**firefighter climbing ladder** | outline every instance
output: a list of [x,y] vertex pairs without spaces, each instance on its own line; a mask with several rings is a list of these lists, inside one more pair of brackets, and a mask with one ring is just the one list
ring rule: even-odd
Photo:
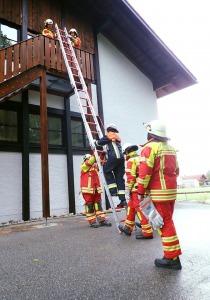
[[97,117],[84,80],[80,67],[70,40],[68,33],[66,29],[62,30],[58,28],[57,24],[55,24],[56,31],[57,35],[60,45],[70,81],[71,86],[74,90],[76,97],[80,110],[87,135],[91,148],[94,149],[94,152],[96,159],[98,165],[100,178],[107,195],[113,214],[116,225],[119,232],[120,232],[118,228],[120,224],[114,205],[113,201],[104,176],[103,170],[98,153],[95,146],[94,140],[102,138],[103,135],[98,121]]

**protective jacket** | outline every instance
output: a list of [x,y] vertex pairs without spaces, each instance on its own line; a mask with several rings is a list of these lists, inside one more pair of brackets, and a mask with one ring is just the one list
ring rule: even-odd
[[49,29],[47,27],[43,29],[42,34],[43,35],[49,38],[55,39],[56,37],[57,39],[57,34],[53,31]]
[[81,48],[81,39],[79,37],[75,37],[72,41],[72,46],[79,49]]
[[100,139],[101,140],[96,141],[96,146],[102,146],[106,145],[108,157],[120,159],[120,158],[124,159],[124,157],[122,151],[121,143],[121,139],[117,133],[115,132],[108,132],[105,136]]
[[126,162],[127,160],[126,167],[126,179],[127,177],[126,184],[126,188],[131,189],[131,193],[133,192],[137,192],[137,183],[139,166],[140,158],[136,151],[133,151],[126,155]]
[[176,180],[179,173],[179,168],[176,155],[176,150],[166,142],[162,142],[152,138],[143,146],[140,157],[140,161],[138,183],[138,193],[143,195],[148,192],[149,192],[154,202],[172,201],[176,200],[177,184]]
[[98,193],[102,193],[102,190],[98,174],[98,167],[96,163],[95,164],[96,160],[94,155],[92,155],[89,160],[87,160],[80,166],[81,172],[80,183],[81,191],[82,193],[95,194],[96,190]]

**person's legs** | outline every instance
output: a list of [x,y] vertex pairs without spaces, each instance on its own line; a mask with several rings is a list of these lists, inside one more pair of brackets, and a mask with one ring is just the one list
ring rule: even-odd
[[106,219],[102,206],[101,194],[100,194],[96,192],[96,194],[94,196],[94,205],[96,217],[98,221],[100,226],[111,226],[112,224],[106,220]]
[[113,196],[117,196],[118,191],[117,190],[117,186],[115,178],[113,171],[114,168],[116,163],[116,159],[110,158],[108,158],[103,167],[104,174],[106,181],[108,187],[111,195]]
[[97,221],[96,216],[94,205],[94,195],[92,194],[83,193],[83,197],[85,201],[85,205],[86,215],[88,222],[89,223],[91,227],[97,228],[98,226],[99,225],[95,222]]
[[155,261],[155,265],[159,267],[166,268],[177,269],[181,269],[181,264],[179,258],[180,255],[182,254],[181,249],[173,220],[173,213],[174,209],[175,201],[166,201],[168,202],[158,203],[154,203],[157,210],[163,218],[164,224],[162,228],[158,230],[162,240],[162,243],[164,255],[163,259],[156,259]]
[[128,236],[130,236],[133,230],[134,225],[135,221],[135,208],[133,206],[133,202],[132,195],[129,201],[128,200],[127,213],[125,223],[125,225],[124,226],[120,225],[119,228],[120,231],[124,233]]

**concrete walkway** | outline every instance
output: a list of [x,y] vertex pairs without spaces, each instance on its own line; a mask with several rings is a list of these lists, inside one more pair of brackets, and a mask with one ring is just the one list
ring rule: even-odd
[[[0,273],[0,299],[15,300],[32,300],[36,299],[43,300],[99,299],[108,300],[129,299],[154,300],[209,300],[210,290],[210,239],[209,235],[210,229],[210,205],[187,202],[176,202],[174,219],[183,252],[181,259],[183,269],[179,271],[159,269],[154,266],[154,259],[163,256],[160,236],[156,233],[153,240],[141,241],[135,239],[135,232],[129,237],[119,234],[115,226],[112,213],[107,214],[107,218],[114,223],[110,229],[102,227],[95,229],[89,227],[84,216],[75,216],[49,220],[47,225],[43,222],[34,222],[11,226],[0,227],[0,260],[1,264]],[[125,219],[125,211],[120,211],[118,215],[120,220]]]

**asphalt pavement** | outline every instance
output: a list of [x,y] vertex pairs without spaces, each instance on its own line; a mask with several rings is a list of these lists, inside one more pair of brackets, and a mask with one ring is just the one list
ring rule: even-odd
[[[84,216],[68,216],[61,218],[50,218],[46,225],[45,220],[0,227],[0,299],[13,300],[86,300],[102,299],[107,300],[139,300],[210,300],[210,220],[210,205],[193,202],[178,201],[175,207],[174,219],[183,254],[180,258],[182,265],[182,270],[174,270],[162,269],[155,267],[154,260],[163,256],[161,240],[156,231],[153,240],[136,240],[135,234],[140,231],[139,227],[130,237],[118,233],[112,213],[106,214],[108,220],[113,223],[113,227],[90,228]],[[122,223],[125,218],[125,209],[117,214]]]

